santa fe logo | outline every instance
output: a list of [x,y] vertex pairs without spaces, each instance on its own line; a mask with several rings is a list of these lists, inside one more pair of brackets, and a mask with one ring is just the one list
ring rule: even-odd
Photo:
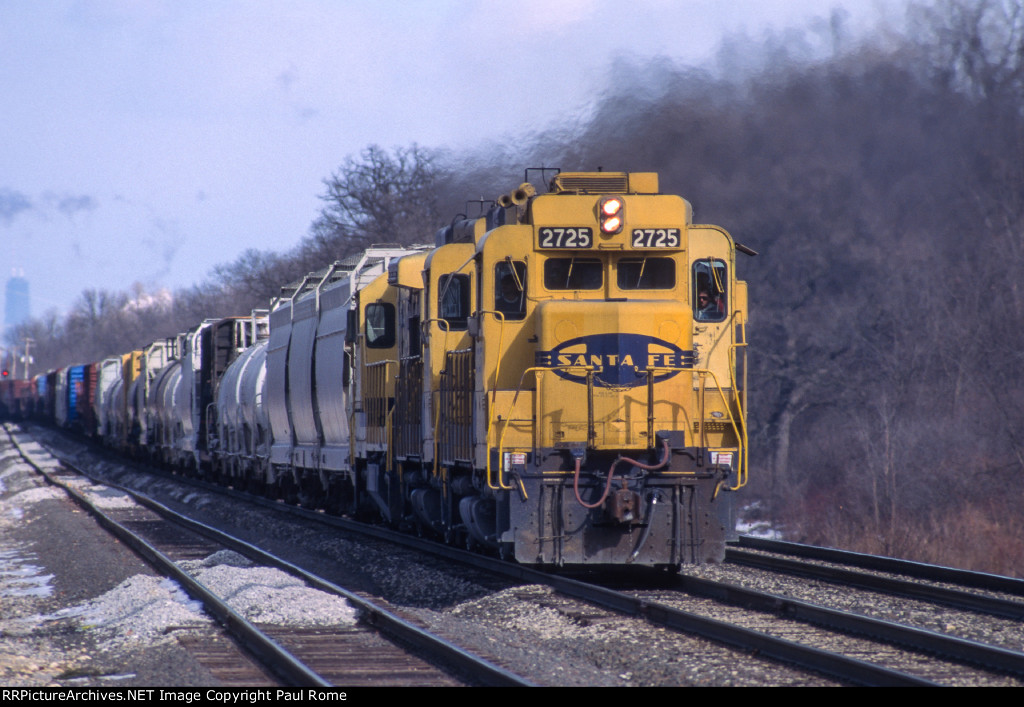
[[654,368],[654,383],[666,380],[676,375],[683,369],[693,368],[694,351],[685,351],[670,343],[654,337],[636,334],[607,333],[580,337],[568,340],[548,351],[536,351],[535,366],[552,368],[557,375],[567,380],[585,384],[587,379],[586,367],[592,367],[595,385],[607,387],[629,388],[647,384],[647,368]]

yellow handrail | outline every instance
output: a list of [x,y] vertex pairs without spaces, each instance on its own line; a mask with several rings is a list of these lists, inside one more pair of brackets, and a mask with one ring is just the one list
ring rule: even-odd
[[[561,366],[538,366],[530,367],[524,370],[517,388],[509,407],[507,418],[511,421],[511,414],[514,409],[527,374],[540,371],[561,370],[580,369],[589,373],[595,370],[595,366],[563,365]],[[507,421],[502,430],[498,442],[497,455],[499,462],[499,484],[501,484],[501,474],[500,461],[502,457],[503,443],[505,432],[509,426]],[[525,488],[520,479],[519,483],[524,499],[528,498]],[[501,488],[512,488],[511,486],[507,487],[501,485]],[[490,485],[490,476],[488,476],[488,482]],[[488,461],[490,456],[488,453]]]
[[[389,473],[393,466],[392,422],[394,407],[387,412],[385,424],[385,468]],[[397,476],[401,479],[401,473]]]
[[[490,439],[491,431],[493,425],[501,363],[503,356],[503,339],[505,319],[504,313],[492,310],[481,310],[476,314],[480,315],[489,314],[495,317],[499,323],[499,335],[493,388],[490,392],[491,396],[491,403],[488,407],[488,418],[485,436],[485,446]],[[491,490],[511,490],[513,486],[506,486],[502,480],[500,468],[500,446],[499,449],[499,471],[496,485],[492,480],[491,456],[488,449],[486,456],[485,473],[486,483]],[[484,380],[483,384],[485,397],[487,396],[486,383]]]
[[746,482],[746,460],[747,440],[745,419],[742,418],[742,410],[737,404],[737,409],[741,417],[739,426],[728,401],[714,371],[706,369],[675,367],[649,366],[646,370],[652,372],[656,371],[673,372],[690,372],[700,376],[700,396],[701,409],[698,422],[699,426],[700,441],[705,444],[704,433],[703,409],[704,391],[704,378],[709,375],[713,378],[714,386],[720,397],[741,448],[741,455],[738,461],[737,474],[738,485],[729,489],[736,490],[742,487]]
[[[440,401],[438,398],[432,406],[434,410],[433,439],[433,465],[432,476],[437,477],[439,472],[438,459],[438,440],[440,409]],[[450,326],[447,319],[439,318],[429,318],[421,323],[421,329],[426,329],[430,323],[437,322],[439,327],[442,323],[445,336],[442,345],[441,355],[445,354],[448,350],[447,345],[448,334],[450,333]],[[431,397],[439,394],[439,389],[431,387]],[[432,385],[433,373],[431,369],[430,373]],[[434,357],[433,352],[431,352],[431,358],[433,362]],[[428,336],[429,340],[429,330],[427,330]]]
[[737,490],[746,484],[748,472],[749,450],[745,412],[745,399],[747,390],[746,381],[747,372],[746,355],[744,350],[744,362],[743,373],[744,377],[742,388],[736,377],[736,369],[738,349],[747,347],[747,340],[745,330],[745,321],[742,316],[742,310],[736,310],[733,314],[734,323],[740,327],[740,341],[736,341],[735,337],[729,349],[730,365],[730,380],[734,394],[739,415],[743,423],[743,436],[741,442],[741,454],[743,458],[741,462],[742,474],[737,470],[737,485],[729,490]]
[[[746,426],[742,407],[737,403],[737,411],[740,418],[738,422],[727,399],[714,371],[707,369],[676,367],[651,366],[644,369],[650,374],[657,372],[687,372],[700,375],[702,395],[700,396],[703,400],[704,378],[710,376],[720,397],[735,435],[741,446],[737,467],[737,485],[729,489],[736,490],[745,485],[747,476],[747,439]],[[525,369],[509,407],[507,417],[511,420],[511,414],[517,402],[527,375],[539,371],[568,370],[575,369],[590,372],[595,370],[595,366],[564,365],[562,366],[536,366]],[[507,489],[512,487],[502,484],[500,462],[502,457],[504,434],[508,427],[507,423],[503,426],[498,442],[497,455],[499,460],[498,483],[500,488]],[[706,441],[703,437],[703,413],[699,420],[701,440],[706,447]],[[491,484],[490,466],[488,468],[488,483]]]

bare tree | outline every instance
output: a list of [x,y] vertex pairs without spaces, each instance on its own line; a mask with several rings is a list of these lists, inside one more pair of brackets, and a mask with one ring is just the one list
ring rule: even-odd
[[320,197],[326,204],[312,227],[308,247],[311,251],[331,254],[327,261],[342,257],[370,244],[387,242],[408,243],[426,240],[441,223],[438,190],[440,175],[436,155],[414,144],[407,148],[397,148],[389,153],[375,144],[363,150],[358,160],[350,156],[336,173],[324,181],[327,191]]

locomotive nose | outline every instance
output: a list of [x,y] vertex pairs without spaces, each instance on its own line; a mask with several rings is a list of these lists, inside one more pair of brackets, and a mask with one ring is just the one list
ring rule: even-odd
[[688,371],[693,365],[691,313],[682,303],[667,301],[552,301],[539,304],[537,314],[539,336],[534,365],[545,370],[538,383],[542,433],[546,446],[562,447],[580,444],[595,448],[649,448],[654,441],[650,421],[655,417],[670,424],[682,415],[681,404],[690,382]]

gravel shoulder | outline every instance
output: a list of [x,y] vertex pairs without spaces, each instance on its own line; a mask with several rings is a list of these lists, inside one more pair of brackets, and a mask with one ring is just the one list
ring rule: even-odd
[[0,666],[0,684],[7,686],[182,686],[219,685],[217,679],[176,642],[177,634],[206,635],[215,632],[212,623],[192,606],[176,586],[160,580],[142,560],[98,526],[94,519],[67,498],[64,492],[46,485],[16,454],[4,435],[0,440]]

